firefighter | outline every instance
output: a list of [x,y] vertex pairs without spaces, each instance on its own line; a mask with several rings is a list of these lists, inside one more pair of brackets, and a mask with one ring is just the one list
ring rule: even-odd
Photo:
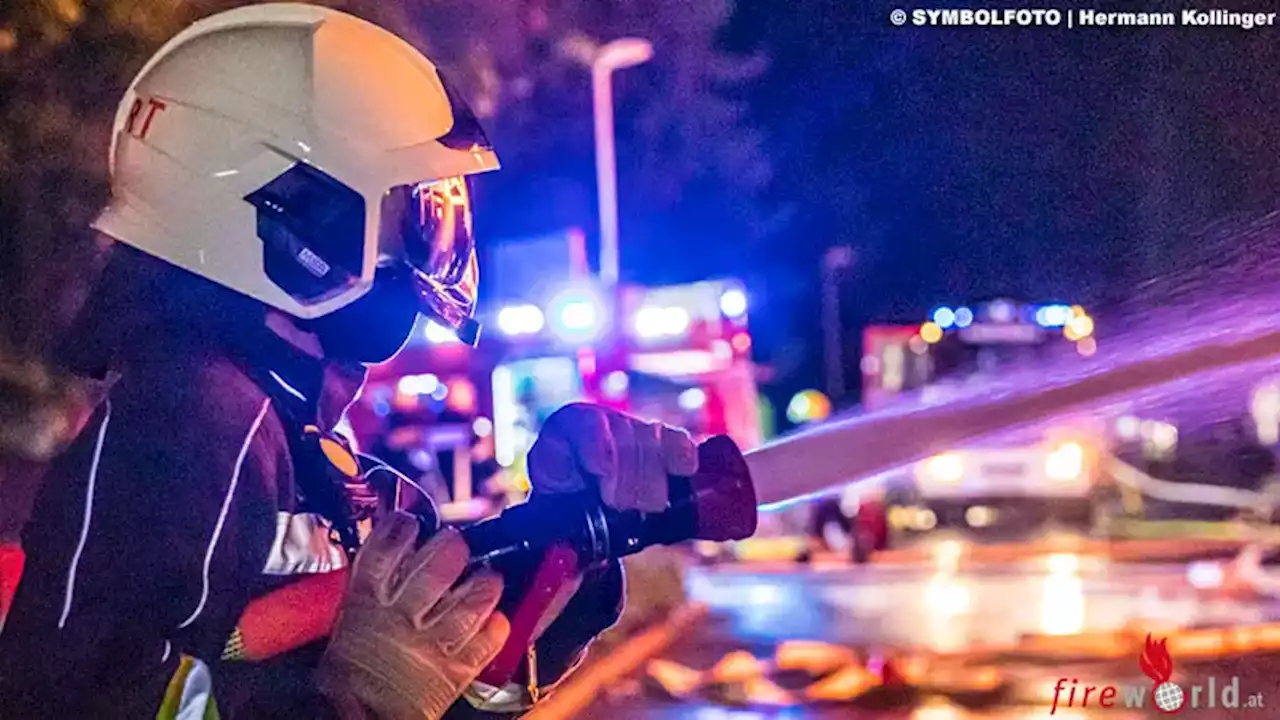
[[[365,366],[394,356],[422,312],[471,341],[477,274],[468,176],[498,168],[498,159],[471,112],[432,63],[396,36],[347,14],[301,4],[265,4],[223,12],[192,25],[166,44],[134,78],[117,112],[109,159],[114,197],[94,226],[115,242],[108,264],[61,357],[68,368],[109,388],[70,447],[51,462],[22,540],[27,564],[0,641],[0,715],[7,717],[362,717],[419,718],[522,711],[576,662],[589,640],[618,618],[622,573],[616,564],[591,569],[545,621],[525,678],[499,689],[473,681],[505,639],[507,624],[494,610],[503,580],[482,570],[463,578],[467,547],[456,533],[442,529],[418,546],[419,528],[435,519],[387,515],[386,498],[371,490],[371,468],[332,431],[362,385]],[[603,501],[620,509],[656,510],[666,504],[666,473],[693,474],[697,456],[687,435],[599,408],[581,405],[548,425],[530,462],[536,492],[575,492],[598,486]],[[375,540],[358,551],[372,518]]]

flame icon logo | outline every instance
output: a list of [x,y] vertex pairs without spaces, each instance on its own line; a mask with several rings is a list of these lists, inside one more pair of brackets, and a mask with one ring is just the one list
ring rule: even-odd
[[1173,670],[1173,661],[1167,649],[1167,638],[1154,642],[1150,633],[1146,637],[1145,647],[1139,659],[1139,667],[1153,682],[1152,695],[1153,703],[1160,712],[1170,714],[1180,711],[1186,703],[1185,694],[1181,687],[1170,681]]
[[1173,661],[1167,649],[1167,639],[1162,639],[1157,642],[1153,641],[1150,632],[1146,639],[1145,648],[1139,659],[1139,665],[1142,671],[1157,685],[1168,681],[1172,677]]

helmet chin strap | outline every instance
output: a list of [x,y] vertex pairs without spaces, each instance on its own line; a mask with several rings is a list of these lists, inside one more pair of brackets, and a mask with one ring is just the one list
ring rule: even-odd
[[280,312],[269,308],[265,323],[271,331],[297,349],[315,358],[325,358],[324,350],[319,339],[316,334],[304,330],[297,325],[293,319]]

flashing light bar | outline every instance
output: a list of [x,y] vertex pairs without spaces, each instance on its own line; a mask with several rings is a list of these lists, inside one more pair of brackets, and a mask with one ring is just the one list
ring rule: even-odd
[[589,330],[598,322],[596,306],[588,300],[571,301],[564,305],[560,310],[559,318],[560,324],[564,329],[575,331]]
[[[1029,306],[1020,314],[1014,304],[1000,299],[986,306],[986,314],[990,321],[997,323],[1007,323],[1016,321],[1019,314],[1027,322],[1031,322],[1043,328],[1067,328],[1074,324],[1079,326],[1085,323],[1081,318],[1087,316],[1082,307],[1062,304],[1052,304],[1040,306]],[[930,324],[942,330],[965,329],[974,324],[976,316],[972,309],[964,306],[956,308],[940,306],[930,314]],[[1082,332],[1078,334],[1087,336],[1089,332]]]
[[1015,318],[1016,309],[1011,302],[1004,300],[998,300],[989,304],[987,311],[988,315],[993,322],[1000,323],[1005,323],[1012,322]]
[[526,335],[536,334],[542,330],[545,324],[545,320],[542,310],[533,305],[517,305],[503,308],[498,314],[497,323],[500,331],[509,336]]
[[1021,324],[978,324],[965,329],[960,332],[960,338],[963,342],[975,344],[1000,344],[1004,343],[1017,344],[1038,342],[1043,336],[1043,330],[1035,325]]
[[592,293],[586,290],[576,290],[561,294],[550,304],[549,313],[552,319],[552,330],[560,339],[568,341],[581,341],[593,339],[603,331],[606,314],[601,301]]
[[746,294],[741,289],[731,289],[724,292],[720,298],[720,309],[727,317],[734,318],[740,317],[746,313],[748,305]]
[[932,318],[934,323],[944,330],[949,329],[956,324],[957,316],[955,311],[948,307],[941,307],[934,311]]
[[1046,305],[1037,309],[1035,313],[1035,322],[1042,327],[1049,328],[1063,327],[1071,321],[1073,315],[1071,306],[1061,305]]
[[397,392],[412,396],[420,396],[433,395],[441,385],[438,377],[433,374],[403,376],[397,383]]
[[[496,315],[496,325],[502,334],[510,337],[538,335],[547,327],[562,341],[585,342],[599,338],[611,320],[608,308],[593,288],[580,286],[564,290],[543,307],[531,304],[517,304],[504,307]],[[667,302],[642,306],[631,318],[631,332],[638,339],[651,341],[666,338],[679,338],[685,336],[693,325],[693,313],[713,312],[717,299],[713,296],[686,307],[675,294],[668,293]],[[719,313],[742,326],[748,308],[748,298],[744,290],[733,286],[722,291],[718,298]],[[458,342],[456,337],[445,328],[428,323],[424,332],[432,343]],[[735,337],[734,346],[744,353],[750,344],[750,337],[740,332],[741,337]]]
[[663,337],[677,337],[682,335],[687,331],[690,324],[689,312],[679,307],[667,307],[663,308],[650,306],[642,308],[637,312],[634,318],[634,329],[637,336],[646,339],[653,339]]
[[651,375],[676,378],[695,376],[722,370],[729,366],[729,362],[712,352],[700,350],[677,350],[668,352],[635,353],[630,356],[630,367],[635,371]]

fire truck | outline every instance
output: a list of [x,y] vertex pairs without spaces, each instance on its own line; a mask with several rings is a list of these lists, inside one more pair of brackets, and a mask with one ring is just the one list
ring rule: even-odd
[[[762,421],[748,326],[748,299],[742,283],[729,279],[659,287],[621,286],[607,289],[586,273],[580,232],[505,244],[490,260],[494,290],[483,300],[480,318],[485,330],[476,348],[465,346],[438,325],[424,321],[408,347],[392,362],[374,369],[360,403],[351,414],[358,441],[370,447],[398,430],[424,467],[440,457],[439,476],[450,476],[438,496],[447,520],[484,517],[500,503],[520,501],[530,485],[523,461],[549,414],[569,402],[588,401],[688,429],[696,439],[726,433],[746,450],[761,443]],[[474,469],[487,461],[498,468],[477,492]],[[412,416],[417,433],[403,432],[403,418]]]
[[[1091,526],[1100,477],[1096,461],[1100,444],[1096,428],[1072,424],[1008,435],[996,440],[948,450],[916,463],[909,471],[889,476],[870,489],[864,484],[851,485],[839,500],[840,514],[822,507],[815,517],[832,518],[832,524],[850,526],[855,559],[865,559],[872,550],[941,528],[961,528],[969,531],[1052,522]],[[1093,318],[1079,305],[1022,303],[999,299],[970,306],[940,307],[922,325],[870,326],[864,332],[861,365],[864,408],[874,412],[900,402],[907,394],[928,404],[979,391],[1010,372],[1034,372],[1097,353]],[[829,539],[836,528],[820,523],[812,531]]]

